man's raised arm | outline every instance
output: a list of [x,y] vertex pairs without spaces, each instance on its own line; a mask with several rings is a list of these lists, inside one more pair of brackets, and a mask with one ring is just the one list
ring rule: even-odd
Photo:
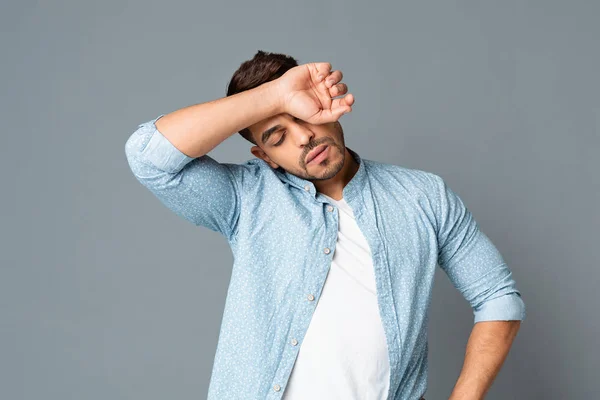
[[281,99],[276,89],[276,83],[272,81],[238,94],[205,103],[189,106],[143,123],[129,137],[125,146],[126,157],[134,176],[166,206],[175,213],[198,226],[203,226],[220,233],[229,240],[234,240],[241,206],[241,194],[236,176],[243,167],[236,164],[220,163],[206,154],[237,131],[262,119],[281,112]]
[[253,89],[215,100],[186,107],[165,115],[156,122],[156,127],[168,141],[183,153],[193,158],[197,158],[209,152],[233,134],[261,120],[283,112],[283,97],[280,93],[277,81],[271,81],[263,84]]
[[340,71],[331,71],[330,63],[310,63],[291,68],[281,77],[245,91],[212,101],[186,107],[142,123],[129,137],[125,146],[126,157],[134,176],[171,210],[196,225],[204,226],[223,235],[230,241],[235,239],[242,201],[242,174],[248,166],[229,163],[219,163],[207,154],[231,135],[260,121],[281,113],[287,113],[313,123],[323,123],[337,120],[343,113],[351,111],[352,95],[337,99],[331,98],[345,93],[345,88],[339,82],[342,76]]

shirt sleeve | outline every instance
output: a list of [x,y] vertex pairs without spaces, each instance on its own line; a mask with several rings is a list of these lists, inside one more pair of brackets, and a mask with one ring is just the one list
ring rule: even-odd
[[231,241],[236,235],[241,205],[239,183],[236,179],[232,170],[239,166],[235,164],[221,163],[206,155],[196,158],[189,157],[173,145],[156,127],[156,121],[166,114],[162,114],[152,120],[140,124],[127,140],[125,146],[126,157],[131,170],[138,181],[152,192],[165,206],[178,215],[198,226],[203,226],[221,234]]
[[458,195],[448,187],[445,181],[439,176],[432,174],[436,196],[436,215],[438,246],[438,263],[454,285],[471,306],[474,313],[474,323],[493,320],[524,320],[526,315],[525,305],[511,272],[497,248],[480,229],[472,214]]

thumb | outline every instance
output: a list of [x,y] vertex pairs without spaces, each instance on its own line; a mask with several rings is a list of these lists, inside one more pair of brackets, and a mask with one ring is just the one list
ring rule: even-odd
[[331,111],[332,115],[333,118],[334,116],[334,120],[338,120],[341,116],[352,111],[352,108],[349,106],[345,106],[343,107],[339,107]]
[[347,113],[352,111],[350,106],[345,106],[343,107],[339,107],[332,110],[328,109],[324,109],[319,111],[313,118],[314,122],[309,121],[316,124],[321,124],[333,122],[337,121],[343,114]]

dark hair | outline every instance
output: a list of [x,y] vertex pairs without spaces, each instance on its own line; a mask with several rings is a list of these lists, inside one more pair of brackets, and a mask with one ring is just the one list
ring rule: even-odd
[[[227,87],[227,97],[259,86],[264,83],[277,79],[290,69],[298,65],[297,60],[290,56],[279,53],[272,53],[258,50],[252,59],[243,62],[233,75]],[[255,145],[257,144],[254,140],[249,129],[245,128],[239,131],[240,135]]]

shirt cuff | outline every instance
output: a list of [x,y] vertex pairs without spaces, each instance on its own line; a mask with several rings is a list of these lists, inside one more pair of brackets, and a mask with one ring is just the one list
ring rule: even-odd
[[156,127],[155,122],[166,114],[161,114],[156,118],[148,122],[153,131],[147,144],[141,153],[144,159],[150,162],[158,168],[171,173],[177,173],[194,158],[188,156],[175,147]]
[[474,323],[482,321],[486,321],[501,320],[505,321],[510,320],[524,320],[526,315],[526,311],[524,302],[519,294],[515,293],[510,293],[500,297],[484,302],[481,306],[474,310]]

